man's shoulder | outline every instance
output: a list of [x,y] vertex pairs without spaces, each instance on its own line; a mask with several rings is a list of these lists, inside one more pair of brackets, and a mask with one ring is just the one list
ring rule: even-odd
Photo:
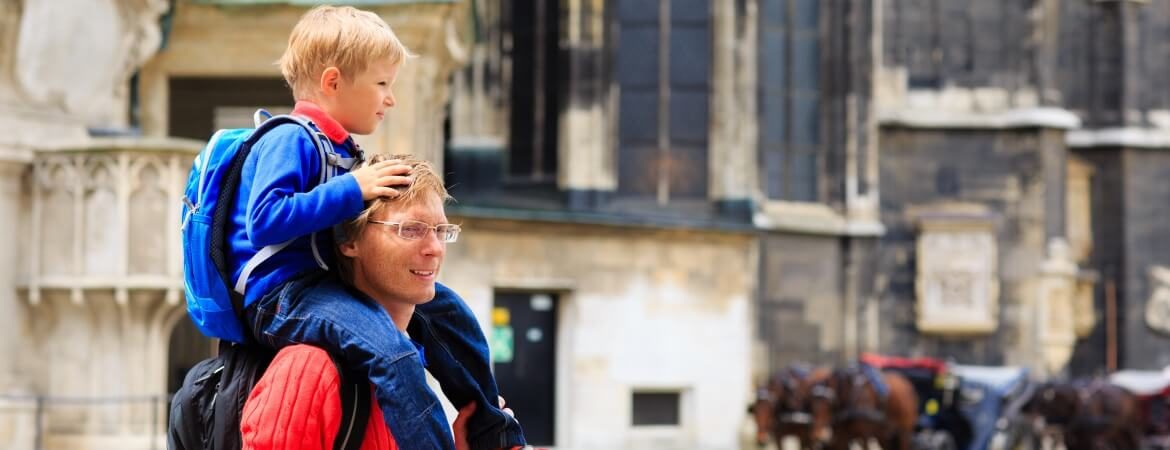
[[318,347],[302,344],[298,344],[283,348],[276,355],[265,374],[274,379],[288,378],[289,375],[296,374],[304,382],[310,380],[322,381],[331,384],[337,380],[338,373],[330,355],[324,350]]
[[328,352],[319,347],[305,344],[295,344],[279,350],[273,362],[277,359],[286,359],[307,362],[328,362],[332,367],[332,360]]

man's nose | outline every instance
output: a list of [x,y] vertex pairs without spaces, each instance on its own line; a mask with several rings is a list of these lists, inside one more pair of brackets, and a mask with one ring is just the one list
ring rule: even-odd
[[427,256],[443,256],[446,247],[444,242],[439,239],[437,231],[432,229],[422,238],[423,244],[423,253]]

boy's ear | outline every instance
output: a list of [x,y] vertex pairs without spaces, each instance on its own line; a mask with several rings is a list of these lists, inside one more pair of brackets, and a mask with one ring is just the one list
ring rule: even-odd
[[331,96],[337,93],[341,79],[340,70],[336,67],[328,67],[323,72],[320,81],[320,89],[326,96]]

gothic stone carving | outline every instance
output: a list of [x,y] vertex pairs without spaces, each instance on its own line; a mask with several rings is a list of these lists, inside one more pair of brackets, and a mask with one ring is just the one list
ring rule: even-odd
[[949,218],[940,220],[922,219],[917,248],[917,327],[923,333],[956,334],[989,333],[997,327],[999,285],[997,271],[997,248],[992,225],[989,221],[977,219],[959,219]]
[[1039,335],[1039,353],[1047,373],[1058,373],[1064,368],[1071,357],[1077,338],[1076,330],[1078,320],[1076,303],[1078,267],[1072,257],[1068,243],[1063,238],[1053,238],[1048,243],[1046,259],[1040,267],[1037,296],[1037,324]]

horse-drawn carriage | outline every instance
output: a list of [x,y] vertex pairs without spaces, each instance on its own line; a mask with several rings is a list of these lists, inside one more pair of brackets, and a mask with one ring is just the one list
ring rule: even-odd
[[1026,437],[1031,430],[1029,421],[1021,415],[1022,408],[1032,394],[1027,370],[1023,368],[957,365],[933,358],[900,358],[867,354],[862,356],[862,362],[883,370],[901,374],[914,386],[919,402],[919,417],[915,437],[915,448],[922,450],[986,450],[994,448],[1013,449],[1021,442],[1031,442]]
[[756,438],[761,445],[769,438],[779,443],[785,436],[799,439],[802,448],[847,448],[849,441],[875,440],[886,450],[909,448],[921,450],[975,450],[1028,448],[1035,440],[1028,437],[1033,431],[1031,420],[1020,412],[1031,395],[1032,387],[1026,368],[963,366],[932,358],[904,358],[865,354],[858,363],[834,369],[822,368],[816,370],[789,368],[776,373],[762,389],[753,408],[759,433]]
[[944,361],[931,358],[913,358],[895,357],[872,354],[863,354],[860,359],[862,363],[883,371],[897,373],[906,378],[914,388],[918,402],[918,420],[915,428],[914,447],[921,450],[955,450],[967,447],[971,434],[970,427],[959,409],[956,400],[958,392],[958,380],[948,369],[948,364]]
[[1034,431],[1031,418],[1023,410],[1034,393],[1035,387],[1026,368],[960,365],[952,365],[951,369],[960,381],[960,409],[971,425],[972,439],[966,449],[1009,450],[1028,448],[1035,442],[1032,438]]

